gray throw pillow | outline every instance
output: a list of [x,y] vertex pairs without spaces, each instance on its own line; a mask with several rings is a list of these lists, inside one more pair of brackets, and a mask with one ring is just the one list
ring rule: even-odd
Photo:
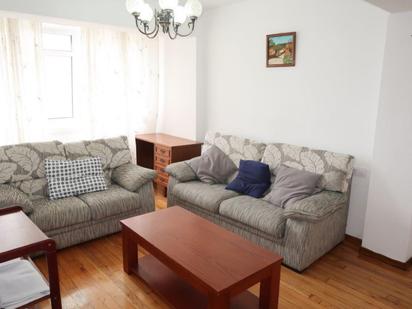
[[237,168],[233,161],[221,150],[215,146],[211,146],[208,150],[204,152],[200,158],[197,158],[188,162],[189,166],[194,170],[198,178],[203,182],[211,184],[223,184],[227,183],[228,178],[234,174],[237,170]]
[[292,199],[296,200],[305,198],[317,192],[317,185],[320,180],[321,175],[281,165],[277,171],[275,181],[270,192],[262,199],[276,206],[284,208],[287,202]]

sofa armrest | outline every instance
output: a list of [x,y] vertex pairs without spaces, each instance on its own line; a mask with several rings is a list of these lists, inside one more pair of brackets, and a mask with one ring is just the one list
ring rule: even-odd
[[341,193],[329,191],[324,191],[301,200],[295,201],[291,201],[286,205],[284,213],[285,218],[289,218],[306,221],[319,221],[329,216],[346,205],[347,201],[347,195]]
[[150,169],[145,168],[131,163],[128,163],[114,169],[112,173],[112,180],[119,185],[127,190],[132,192],[136,192],[140,188],[147,183],[153,181],[157,175],[155,171]]
[[0,208],[2,209],[9,208],[13,206],[17,206],[21,207],[24,213],[28,214],[32,213],[33,209],[33,205],[28,196],[24,193],[18,189],[10,185],[2,184],[0,187]]
[[171,176],[175,178],[180,182],[186,182],[196,180],[198,179],[194,171],[187,163],[187,161],[181,161],[183,162],[179,162],[168,165],[165,169],[165,172],[169,174]]

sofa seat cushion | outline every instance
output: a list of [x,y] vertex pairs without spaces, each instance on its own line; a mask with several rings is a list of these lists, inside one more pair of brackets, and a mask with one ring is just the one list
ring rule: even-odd
[[199,181],[191,181],[193,182],[181,183],[177,184],[173,189],[172,194],[178,199],[195,205],[203,209],[211,212],[218,213],[219,206],[222,201],[238,196],[239,194],[233,191],[226,190],[225,185],[217,184],[210,185]]
[[81,199],[74,197],[71,197],[53,201],[45,198],[33,201],[33,211],[30,216],[30,218],[42,231],[46,232],[61,228],[70,226],[90,221],[91,219],[91,212],[89,207]]
[[93,220],[97,220],[113,216],[133,210],[141,207],[139,195],[136,193],[131,192],[117,185],[110,185],[106,191],[89,193],[85,194],[79,196],[80,199],[86,203],[89,207],[91,211],[91,215]]
[[275,206],[265,201],[248,196],[239,196],[222,202],[219,209],[219,213],[223,216],[228,218],[276,238],[282,238],[283,236],[285,226],[284,209]]

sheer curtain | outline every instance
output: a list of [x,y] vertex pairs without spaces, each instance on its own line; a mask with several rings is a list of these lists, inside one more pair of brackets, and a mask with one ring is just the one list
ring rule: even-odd
[[7,144],[31,140],[42,140],[44,137],[44,126],[46,119],[41,99],[41,70],[42,60],[40,48],[41,30],[41,24],[27,20],[22,20],[2,18],[0,22],[0,139],[0,144]]
[[47,119],[47,112],[42,97],[42,90],[54,86],[43,84],[42,45],[42,22],[9,18],[0,18],[0,145],[16,143],[56,139],[64,142],[85,139],[100,138],[119,135],[127,135],[131,144],[135,133],[154,131],[156,127],[158,100],[158,44],[156,40],[149,40],[137,35],[136,31],[93,26],[79,26],[80,38],[73,64],[73,85],[74,111],[72,119]]

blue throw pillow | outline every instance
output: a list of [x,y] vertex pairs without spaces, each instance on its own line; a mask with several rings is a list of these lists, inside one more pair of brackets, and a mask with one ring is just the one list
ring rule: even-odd
[[229,184],[227,185],[226,189],[234,191],[239,193],[244,194],[257,198],[261,198],[271,185],[271,174],[270,169],[268,165],[260,162],[247,160],[240,160],[239,175]]

